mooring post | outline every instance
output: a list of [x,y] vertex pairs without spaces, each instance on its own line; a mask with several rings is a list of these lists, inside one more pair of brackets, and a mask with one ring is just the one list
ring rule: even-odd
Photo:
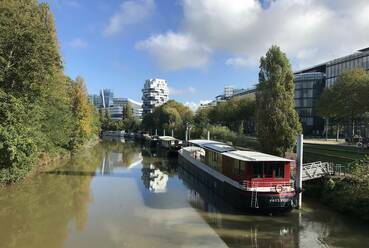
[[157,129],[155,129],[155,136],[157,136]]
[[207,140],[210,140],[210,131],[207,131]]
[[163,131],[163,136],[165,136],[165,128]]
[[188,137],[188,127],[185,132],[185,144],[187,147]]
[[171,136],[174,137],[174,130],[172,128],[171,132]]
[[302,179],[303,159],[303,134],[300,134],[297,139],[297,147],[296,166],[296,181],[297,199],[297,208],[300,209],[301,209],[302,205]]

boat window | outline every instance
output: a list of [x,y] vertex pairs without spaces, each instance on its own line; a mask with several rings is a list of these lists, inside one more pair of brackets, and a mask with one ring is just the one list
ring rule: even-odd
[[217,161],[217,153],[213,152],[212,151],[213,157],[213,161]]
[[253,178],[284,178],[284,165],[285,164],[281,163],[272,164],[265,162],[261,163],[257,163],[253,165]]
[[262,178],[263,176],[263,167],[260,163],[260,165],[258,164],[254,164],[253,169],[253,177],[256,178]]
[[273,169],[272,165],[268,164],[269,163],[265,163],[263,164],[264,170],[264,177],[270,178],[273,177]]
[[272,167],[274,167],[275,175],[276,178],[284,178],[284,164],[280,163],[278,164],[276,164]]
[[238,160],[234,160],[233,167],[233,174],[236,175],[244,175],[245,171],[245,166],[243,161]]

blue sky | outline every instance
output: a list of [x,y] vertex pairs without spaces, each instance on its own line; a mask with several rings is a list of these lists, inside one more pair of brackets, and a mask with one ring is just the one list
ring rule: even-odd
[[240,88],[248,88],[257,82],[258,72],[258,60],[272,44],[277,44],[286,52],[294,69],[296,69],[349,53],[369,45],[369,3],[364,0],[349,1],[343,0],[279,0],[275,1],[237,0],[47,0],[55,16],[57,31],[65,66],[65,73],[73,78],[80,75],[84,78],[89,92],[96,93],[102,88],[111,88],[117,96],[140,100],[144,80],[148,78],[162,78],[167,80],[171,92],[170,97],[184,103],[195,105],[201,101],[210,100],[223,91],[224,85],[233,85]]

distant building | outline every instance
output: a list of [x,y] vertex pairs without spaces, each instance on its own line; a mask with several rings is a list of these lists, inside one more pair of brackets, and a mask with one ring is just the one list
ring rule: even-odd
[[93,95],[89,95],[89,99],[92,105],[93,105],[97,108],[102,108],[103,106],[102,99],[100,95],[92,94]]
[[154,108],[163,104],[168,101],[169,96],[169,92],[167,84],[165,80],[161,79],[149,79],[145,81],[144,88],[142,89],[143,97],[142,95],[143,107],[143,114],[149,113],[153,113],[152,112]]
[[227,85],[224,87],[224,98],[228,98],[232,96],[233,96],[234,92],[234,90],[235,90],[233,86]]
[[103,108],[107,108],[113,106],[113,99],[114,95],[112,91],[113,90],[107,89],[103,89],[101,90],[100,91],[100,95],[102,100],[102,104]]
[[142,103],[138,102],[128,98],[113,98],[113,106],[118,106],[125,107],[129,102],[132,109],[132,113],[134,117],[138,118],[142,118],[142,114],[143,110],[142,107]]
[[295,102],[295,108],[298,114],[303,127],[304,133],[306,134],[321,135],[324,128],[324,122],[322,118],[317,115],[316,103],[322,91],[325,86],[325,77],[324,73],[318,72],[308,72],[310,73],[295,74],[294,82],[295,84],[294,98]]
[[339,75],[346,70],[357,68],[362,68],[369,71],[369,47],[343,57],[342,57],[323,63],[294,72],[295,80],[295,98],[296,110],[299,114],[300,119],[303,125],[304,131],[305,134],[314,135],[319,135],[323,134],[324,128],[324,122],[322,118],[317,116],[315,104],[324,88],[332,86],[336,81]]
[[123,114],[123,107],[121,106],[113,106],[106,108],[106,109],[109,113],[111,117],[112,120],[122,120]]
[[101,89],[99,95],[94,94],[90,95],[89,94],[89,99],[92,104],[98,109],[102,109],[104,111],[108,111],[113,121],[114,120],[121,120],[123,116],[123,107],[129,103],[127,102],[129,102],[132,108],[132,113],[134,117],[138,118],[142,118],[142,103],[133,100],[128,98],[113,98],[114,94],[113,94],[112,90],[106,89]]

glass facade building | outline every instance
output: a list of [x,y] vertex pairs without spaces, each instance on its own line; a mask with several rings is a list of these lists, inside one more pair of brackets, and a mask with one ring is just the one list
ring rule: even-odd
[[298,113],[304,129],[304,133],[310,135],[319,135],[323,133],[324,129],[324,120],[316,115],[316,102],[324,88],[334,85],[339,75],[346,70],[357,68],[362,68],[369,71],[369,46],[368,48],[362,49],[352,54],[342,57],[314,66],[295,72],[295,97],[296,109]]
[[324,126],[324,122],[316,113],[316,102],[325,86],[325,77],[324,73],[318,72],[307,73],[295,74],[295,94],[294,98],[295,102],[295,108],[298,114],[303,127],[304,133],[315,135],[319,135],[322,133]]
[[113,98],[114,94],[113,94],[112,90],[108,89],[104,89],[100,91],[100,95],[102,100],[102,104],[104,108],[107,108],[113,106]]
[[334,84],[338,76],[343,72],[348,69],[359,68],[364,68],[365,70],[369,70],[369,47],[368,49],[364,49],[360,50],[356,53],[340,58],[330,61],[326,64],[326,83],[328,87]]

